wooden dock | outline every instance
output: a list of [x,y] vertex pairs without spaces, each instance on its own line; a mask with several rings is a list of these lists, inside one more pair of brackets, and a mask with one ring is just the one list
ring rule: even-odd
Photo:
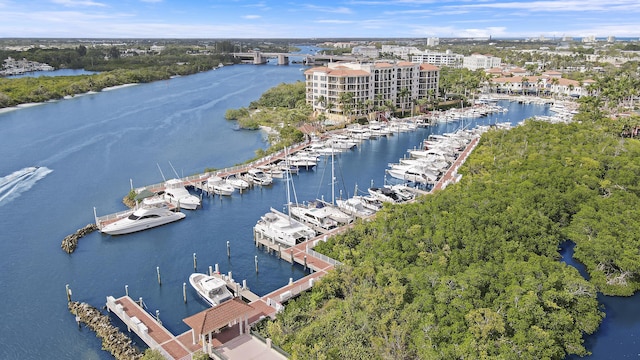
[[444,189],[449,184],[458,182],[460,178],[460,175],[456,173],[459,168],[466,160],[469,155],[475,148],[479,142],[480,138],[476,137],[469,142],[462,153],[461,153],[447,171],[438,181],[433,187],[429,193]]
[[120,318],[131,332],[132,331],[152,349],[159,350],[166,359],[190,359],[190,355],[202,347],[198,344],[192,344],[191,337],[180,336],[176,337],[172,333],[162,326],[160,322],[148,313],[135,301],[128,296],[124,296],[117,299],[108,295],[106,305],[108,310]]

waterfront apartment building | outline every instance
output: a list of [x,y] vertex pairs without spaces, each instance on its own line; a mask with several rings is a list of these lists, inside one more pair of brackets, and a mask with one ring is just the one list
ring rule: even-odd
[[374,110],[382,109],[391,105],[398,109],[410,110],[412,105],[415,101],[437,95],[439,80],[439,68],[429,64],[421,64],[402,61],[398,62],[350,63],[331,63],[326,66],[312,68],[305,71],[306,87],[306,102],[311,105],[316,112],[323,113],[330,119],[344,120],[350,117],[359,117],[367,115]]
[[434,65],[439,67],[446,66],[456,68],[460,68],[463,63],[464,56],[460,54],[454,54],[451,50],[447,50],[445,53],[429,51],[413,54],[411,57],[411,62],[422,64],[429,64]]
[[480,69],[488,69],[497,68],[501,66],[501,58],[495,57],[489,54],[485,55],[475,53],[470,56],[464,57],[462,67],[474,71]]

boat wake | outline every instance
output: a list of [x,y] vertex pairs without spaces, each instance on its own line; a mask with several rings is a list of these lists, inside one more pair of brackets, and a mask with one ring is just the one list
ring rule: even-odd
[[24,192],[28,190],[38,181],[54,170],[44,167],[27,167],[0,178],[0,206],[5,204],[20,196]]

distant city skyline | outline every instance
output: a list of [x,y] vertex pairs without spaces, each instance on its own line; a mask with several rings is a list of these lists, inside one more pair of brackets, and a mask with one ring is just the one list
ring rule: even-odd
[[192,1],[160,0],[0,0],[0,38],[25,37],[32,38],[418,38],[435,37],[498,38],[567,37],[608,36],[637,38],[640,34],[640,0],[566,0],[517,1],[493,0],[336,0],[299,2],[276,0],[196,0]]

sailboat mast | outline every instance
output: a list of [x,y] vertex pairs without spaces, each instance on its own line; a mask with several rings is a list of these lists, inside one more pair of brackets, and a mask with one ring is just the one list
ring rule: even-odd
[[333,143],[331,146],[331,195],[331,204],[335,206],[335,184],[334,165],[334,154]]

